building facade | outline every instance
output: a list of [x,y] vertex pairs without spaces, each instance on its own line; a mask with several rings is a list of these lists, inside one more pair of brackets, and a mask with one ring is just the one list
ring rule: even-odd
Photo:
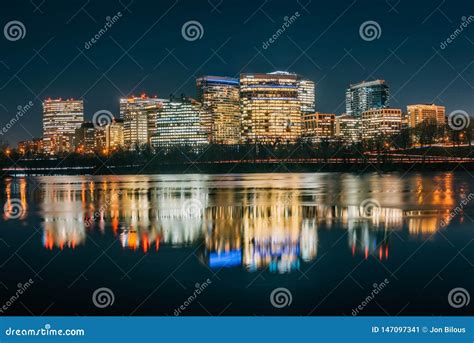
[[197,87],[198,99],[203,105],[203,109],[207,115],[203,117],[204,122],[203,124],[209,133],[209,139],[211,143],[218,144],[232,145],[239,144],[240,140],[241,121],[239,89],[239,80],[234,78],[209,76],[205,76],[197,79],[196,83]]
[[142,96],[125,98],[120,99],[120,117],[123,121],[123,129],[124,145],[126,148],[131,150],[151,143],[151,139],[156,133],[156,121],[158,113],[166,100],[155,98],[150,98],[143,94]]
[[89,154],[94,152],[96,148],[96,143],[95,139],[96,133],[96,129],[92,122],[85,122],[75,131],[74,144],[74,148],[76,152],[81,153]]
[[113,119],[113,121],[109,124],[104,127],[105,135],[105,148],[108,153],[113,152],[119,150],[124,146],[123,123],[123,119]]
[[347,144],[351,144],[356,143],[361,141],[361,119],[351,115],[343,114],[344,115],[337,116],[335,120],[336,134],[337,139],[341,140]]
[[417,104],[415,105],[407,105],[408,123],[409,127],[415,127],[422,122],[426,120],[431,120],[435,121],[439,125],[446,125],[445,106],[440,106],[433,104]]
[[304,79],[298,79],[298,96],[301,106],[301,110],[302,114],[315,113],[316,109],[316,102],[315,83],[312,81]]
[[346,91],[346,114],[358,117],[365,111],[372,109],[389,108],[390,96],[389,89],[384,80],[374,80],[376,81],[364,82],[366,81],[360,83],[351,85]]
[[284,72],[278,72],[267,74],[242,74],[240,77],[240,95],[242,118],[241,134],[243,143],[255,144],[294,143],[301,137],[301,127],[302,123],[301,112],[301,103],[299,97],[299,83],[297,75]]
[[43,138],[34,138],[32,139],[18,142],[18,150],[21,154],[25,154],[29,153],[34,154],[40,154],[44,152],[43,142]]
[[400,133],[402,126],[402,113],[401,109],[383,108],[385,109],[374,109],[366,111],[362,113],[362,138],[366,140],[380,138],[388,138],[396,134]]
[[307,114],[303,114],[303,130],[302,134],[305,141],[313,142],[314,143],[319,142],[322,140],[334,140],[336,131],[335,124],[336,114],[318,113],[309,113]]
[[198,149],[201,148],[209,143],[209,135],[206,127],[204,118],[207,114],[201,103],[191,99],[184,99],[180,102],[172,101],[164,102],[157,118],[156,127],[157,125],[157,132],[152,138],[152,146],[158,148],[169,148],[182,146],[186,146]]
[[51,154],[62,152],[70,152],[74,150],[74,137],[76,129],[80,128],[84,120],[84,113],[83,100],[78,100],[70,99],[66,100],[58,99],[48,99],[43,102],[43,139],[44,149],[46,153]]

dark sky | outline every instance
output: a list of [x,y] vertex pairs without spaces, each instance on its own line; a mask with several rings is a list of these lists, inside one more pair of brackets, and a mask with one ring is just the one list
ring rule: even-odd
[[[317,111],[341,114],[344,110],[344,93],[348,84],[376,78],[385,79],[392,89],[392,107],[404,108],[411,103],[436,103],[446,105],[447,113],[460,109],[474,114],[474,20],[444,50],[439,47],[463,22],[463,18],[474,14],[474,1],[402,0],[300,1],[258,0],[254,1],[232,0],[120,0],[101,1],[97,0],[14,0],[0,3],[0,129],[15,116],[18,106],[33,101],[34,105],[9,131],[0,138],[14,144],[19,140],[41,135],[41,100],[48,97],[81,98],[85,99],[85,116],[89,120],[95,111],[106,109],[118,115],[118,99],[122,96],[144,92],[166,98],[172,93],[195,96],[195,77],[205,74],[235,76],[242,72],[270,72],[277,69],[295,72],[317,82]],[[26,28],[25,38],[14,41],[6,40],[3,27],[12,20],[20,21]],[[181,31],[183,24],[192,20],[198,21],[204,29],[202,38],[194,41],[184,40]],[[365,21],[376,21],[382,30],[379,39],[367,41],[360,37],[359,28]],[[88,51],[83,46],[105,25],[107,16],[112,16],[120,11],[122,16]],[[298,11],[300,15],[278,39],[265,50],[261,46],[283,25],[285,16],[291,17]]]

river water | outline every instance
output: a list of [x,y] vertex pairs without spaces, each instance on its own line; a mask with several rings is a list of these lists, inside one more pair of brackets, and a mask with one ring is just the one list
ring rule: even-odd
[[461,288],[473,295],[474,229],[474,180],[469,173],[412,173],[364,174],[334,173],[114,176],[53,176],[18,178],[2,181],[0,199],[4,209],[0,224],[0,299],[7,305],[2,314],[19,315],[357,315],[466,315],[470,306],[453,306],[451,290]]

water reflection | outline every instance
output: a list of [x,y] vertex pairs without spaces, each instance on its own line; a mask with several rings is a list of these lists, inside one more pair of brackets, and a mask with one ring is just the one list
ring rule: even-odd
[[[412,237],[427,237],[439,229],[441,220],[448,222],[449,210],[469,188],[469,184],[462,184],[454,190],[452,174],[444,174],[428,178],[415,175],[404,179],[394,175],[360,177],[348,174],[258,174],[241,176],[233,175],[218,176],[198,175],[176,176],[104,177],[72,177],[21,179],[5,181],[5,214],[9,211],[12,201],[19,199],[24,212],[20,220],[26,219],[33,206],[43,222],[43,246],[48,249],[74,248],[85,243],[88,232],[95,230],[115,235],[124,249],[147,252],[160,250],[160,244],[178,248],[188,246],[196,247],[199,258],[211,268],[228,268],[243,266],[249,271],[267,268],[272,272],[285,273],[298,269],[302,263],[314,261],[317,256],[319,240],[318,231],[337,228],[346,230],[348,249],[354,256],[375,256],[382,260],[389,258],[390,232],[403,230],[405,223]],[[383,205],[367,214],[359,204],[368,197],[376,199]]]

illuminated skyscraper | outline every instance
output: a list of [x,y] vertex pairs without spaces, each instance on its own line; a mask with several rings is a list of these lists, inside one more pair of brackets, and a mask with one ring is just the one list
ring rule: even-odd
[[152,137],[152,143],[154,147],[168,148],[176,146],[189,146],[195,148],[201,148],[208,143],[208,133],[205,124],[205,118],[207,113],[203,108],[202,104],[192,99],[183,99],[181,102],[169,101],[163,103],[156,122],[157,130],[156,134]]
[[151,143],[151,139],[156,132],[156,119],[159,111],[166,100],[155,98],[150,98],[143,94],[141,97],[120,98],[120,115],[123,120],[123,128],[124,144],[127,149],[133,149]]
[[443,125],[446,123],[445,112],[445,107],[432,104],[419,104],[415,105],[407,105],[408,119],[408,124],[410,127],[414,127],[426,120],[431,120],[435,121],[439,125]]
[[124,146],[123,127],[123,120],[119,119],[115,119],[109,124],[104,127],[105,133],[105,149],[109,152],[117,150]]
[[48,99],[43,102],[43,140],[45,152],[52,154],[60,152],[69,152],[74,150],[74,137],[76,129],[80,128],[84,120],[83,100],[78,100],[70,99],[66,100],[58,99]]
[[374,80],[376,81],[364,82],[352,85],[346,90],[346,114],[360,117],[363,112],[372,109],[389,108],[389,89],[384,80]]
[[207,126],[210,133],[210,142],[217,144],[238,144],[240,140],[240,128],[241,122],[239,98],[239,79],[225,77],[205,76],[197,79],[197,83],[198,99],[202,104],[209,117],[202,120],[209,121],[203,124]]
[[310,113],[315,113],[315,84],[313,81],[302,79],[298,80],[298,97],[300,101],[301,107],[301,111],[303,114]]
[[362,113],[362,139],[373,139],[378,137],[387,138],[400,132],[402,125],[402,113],[401,109],[395,109],[388,108],[384,109],[374,109],[366,111]]
[[284,72],[276,72],[268,74],[242,74],[240,78],[240,91],[242,118],[242,141],[246,143],[261,143],[263,144],[295,142],[301,137],[301,103],[299,97],[299,83],[297,75]]

